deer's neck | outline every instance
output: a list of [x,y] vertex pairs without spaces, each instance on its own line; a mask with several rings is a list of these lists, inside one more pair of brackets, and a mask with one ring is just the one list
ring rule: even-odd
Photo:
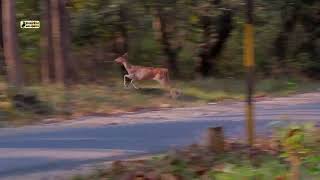
[[126,70],[129,72],[130,68],[131,70],[131,66],[128,62],[124,62],[123,64]]

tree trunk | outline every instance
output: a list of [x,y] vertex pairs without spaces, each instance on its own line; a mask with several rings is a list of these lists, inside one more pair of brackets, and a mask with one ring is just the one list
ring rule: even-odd
[[51,9],[52,33],[53,53],[55,73],[55,82],[61,85],[65,85],[65,69],[66,71],[65,62],[65,58],[63,46],[62,32],[61,11],[61,6],[62,0],[51,0]]
[[283,74],[288,75],[289,73],[287,67],[286,59],[287,53],[289,36],[293,31],[297,22],[299,8],[296,4],[292,11],[291,9],[290,11],[290,5],[286,3],[285,4],[281,13],[282,13],[282,18],[281,16],[282,21],[282,25],[281,30],[279,34],[274,43],[274,54],[276,57],[278,65],[279,63],[279,68],[281,68]]
[[41,10],[41,23],[42,21],[41,30],[41,34],[40,47],[42,52],[41,53],[41,77],[42,83],[47,84],[54,81],[54,66],[52,46],[52,34],[51,17],[50,0],[43,0],[40,2]]
[[62,0],[62,2],[60,5],[60,10],[61,16],[60,14],[61,22],[61,30],[62,46],[64,63],[65,69],[65,82],[69,84],[71,83],[72,79],[72,78],[74,74],[72,70],[69,54],[70,50],[71,40],[70,38],[71,34],[69,26],[70,28],[70,18],[69,13],[67,8],[70,1],[71,0]]
[[122,37],[124,41],[123,42],[123,50],[126,52],[124,52],[125,54],[128,50],[128,29],[127,27],[128,15],[127,13],[128,9],[122,5],[120,7],[119,14],[120,20],[120,24],[119,29]]
[[10,86],[20,87],[23,85],[22,72],[22,65],[18,55],[18,48],[17,35],[16,28],[17,30],[16,24],[15,1],[9,0],[2,0],[2,14],[3,30],[3,39],[4,53],[5,61],[7,69],[7,75],[8,81]]
[[168,64],[167,62],[170,72],[175,76],[177,76],[179,71],[178,69],[177,62],[177,53],[175,49],[173,49],[171,43],[170,45],[169,35],[166,27],[167,25],[165,19],[165,18],[160,15],[160,24],[161,40],[163,48],[164,53],[166,54],[168,59]]
[[[120,23],[119,27],[120,33],[120,37],[122,40],[121,48],[119,49],[118,49],[120,54],[123,55],[123,54],[128,52],[128,32],[127,23],[128,19],[127,10],[124,5],[121,5],[119,11]],[[123,76],[128,73],[123,65],[122,67],[121,65],[121,70],[122,76]]]
[[163,11],[159,6],[156,11],[158,11],[156,13],[157,19],[156,17],[157,22],[156,22],[154,27],[158,28],[160,29],[156,29],[160,34],[159,39],[162,45],[163,52],[166,54],[167,58],[167,65],[169,69],[169,70],[176,78],[179,74],[179,69],[177,64],[177,60],[178,52],[180,51],[181,47],[182,46],[174,47],[172,45],[170,37],[171,33],[168,27],[168,23],[167,19],[168,17],[161,11]]
[[198,56],[199,57],[199,61],[196,67],[196,71],[200,73],[202,77],[207,77],[209,76],[212,69],[212,66],[211,57],[209,53],[209,48],[207,43],[205,43],[200,45]]
[[[212,19],[211,18],[207,16],[203,16],[201,20],[201,25],[204,31],[203,32],[203,37],[204,41],[200,46],[198,55],[200,62],[198,63],[198,67],[196,67],[196,71],[200,72],[200,74],[204,77],[206,77],[210,75],[212,71],[216,72],[215,66],[216,62],[216,58],[220,55],[223,49],[224,44],[226,43],[229,36],[233,28],[232,23],[232,18],[233,14],[231,10],[222,10],[224,11],[222,15],[216,18],[218,19],[213,23],[217,24],[215,28],[215,34],[212,34],[211,29],[213,25]],[[213,40],[212,37],[216,37],[216,40]]]
[[0,1],[0,75],[5,75],[5,66],[3,52],[3,39],[2,24],[2,5]]
[[[127,38],[125,38],[125,36],[121,33],[116,33],[113,38],[113,51],[116,55],[116,57],[115,58],[120,56],[126,53],[127,51],[128,53],[128,45]],[[122,64],[120,69],[122,77],[126,74],[128,74],[126,70]]]
[[201,19],[200,24],[203,30],[202,39],[203,37],[203,43],[200,45],[198,54],[199,60],[199,61],[196,67],[196,72],[199,72],[203,78],[209,76],[212,66],[211,58],[210,53],[211,43],[211,37],[210,39],[211,32],[212,18],[206,15],[204,16],[202,16]]

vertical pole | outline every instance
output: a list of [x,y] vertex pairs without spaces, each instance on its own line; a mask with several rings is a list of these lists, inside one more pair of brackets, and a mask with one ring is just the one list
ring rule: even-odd
[[253,115],[254,106],[252,101],[252,97],[254,92],[254,46],[253,19],[253,0],[246,0],[246,6],[247,10],[246,15],[246,23],[244,29],[244,65],[246,69],[246,86],[247,90],[246,103],[246,128],[248,144],[252,146],[254,142],[255,129],[254,131],[255,124],[254,126],[254,113]]

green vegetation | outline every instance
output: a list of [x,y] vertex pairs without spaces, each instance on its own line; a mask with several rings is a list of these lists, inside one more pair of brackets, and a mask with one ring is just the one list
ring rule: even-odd
[[[196,71],[207,70],[203,66],[209,67],[208,72],[205,76],[236,77],[243,75],[242,60],[243,27],[245,18],[243,11],[245,7],[240,0],[216,1],[205,0],[193,1],[189,0],[159,1],[155,0],[149,1],[137,0],[133,3],[125,0],[121,1],[113,0],[70,0],[65,5],[70,16],[66,18],[70,26],[62,26],[63,29],[69,32],[71,37],[66,37],[71,41],[68,53],[71,79],[77,83],[105,80],[107,76],[119,71],[119,67],[104,62],[105,60],[109,61],[129,50],[130,62],[141,65],[164,66],[174,62],[180,74],[174,78],[194,77],[198,74],[204,74]],[[302,1],[298,0],[255,0],[255,38],[256,66],[259,76],[270,78],[274,76],[281,77],[296,75],[317,78],[319,73],[319,29],[318,23],[319,1],[315,0]],[[42,77],[39,70],[42,62],[41,52],[46,51],[45,47],[40,47],[40,41],[44,38],[39,29],[19,29],[17,33],[20,47],[18,51],[24,68],[24,78],[27,83],[37,83]],[[18,21],[28,19],[41,20],[44,27],[47,20],[42,17],[42,6],[39,0],[16,0],[16,15]],[[201,58],[205,50],[212,52],[207,59]],[[160,23],[166,26],[166,30],[161,30],[161,26],[155,26]],[[4,67],[0,66],[1,75],[5,74]],[[176,55],[170,60],[170,52]],[[4,64],[3,58],[0,58],[0,64]],[[158,22],[161,13],[162,21]],[[165,34],[167,39],[161,39]],[[176,71],[171,66],[170,71]],[[229,23],[222,23],[227,19]],[[166,47],[170,51],[165,51]],[[230,32],[225,34],[221,32]]]
[[[44,87],[42,86],[32,86],[26,87],[18,92],[7,90],[5,84],[0,84],[0,96],[1,100],[0,105],[2,123],[10,125],[20,125],[39,122],[39,120],[52,117],[62,119],[91,114],[97,114],[104,115],[144,109],[151,109],[165,107],[181,107],[203,105],[212,102],[216,102],[228,99],[231,100],[242,100],[244,97],[244,84],[241,80],[229,79],[207,79],[191,80],[187,82],[179,81],[174,81],[175,87],[182,93],[176,99],[172,99],[167,92],[163,90],[152,82],[139,83],[140,89],[124,89],[121,79],[114,79],[102,84],[73,85],[69,89],[52,85]],[[320,83],[316,81],[298,80],[273,80],[259,80],[256,86],[256,97],[271,96],[284,96],[296,93],[310,92],[319,89]],[[16,94],[24,95],[22,96],[28,100],[15,99]]]
[[[16,26],[13,16],[18,20],[41,20],[41,29],[19,29],[15,32],[7,30],[0,33],[2,40],[5,32],[9,35],[0,48],[0,116],[2,121],[17,124],[21,124],[46,117],[67,116],[74,116],[93,113],[109,114],[109,113],[146,108],[156,108],[160,106],[188,106],[226,99],[243,99],[244,85],[243,50],[244,4],[238,0],[223,1],[219,0],[152,0],[148,1],[140,0],[131,1],[123,0],[70,0],[66,1],[38,0],[2,1],[10,8],[1,20],[4,28],[11,29]],[[256,96],[275,95],[285,95],[293,93],[317,90],[320,83],[314,79],[319,78],[319,17],[319,1],[284,0],[280,1],[255,0],[254,14],[256,74],[257,81]],[[159,67],[167,67],[177,89],[182,92],[178,99],[170,99],[160,87],[146,82],[140,90],[128,90],[121,87],[124,72],[112,61],[125,52],[129,52],[129,62],[136,65]],[[6,84],[17,86],[14,91],[7,89]],[[11,55],[4,58],[4,51]],[[60,15],[60,19],[55,19],[56,15]]]
[[[312,125],[292,125],[288,127],[278,127],[277,133],[273,137],[268,140],[264,139],[259,139],[254,147],[250,148],[243,144],[230,141],[226,142],[226,149],[224,153],[220,154],[208,151],[205,147],[196,145],[180,150],[172,151],[168,153],[148,159],[127,161],[121,161],[113,162],[111,167],[99,169],[97,172],[87,176],[77,176],[73,178],[74,180],[97,179],[106,179],[110,180],[131,178],[132,179],[140,179],[187,180],[196,180],[200,179],[209,180],[230,180],[241,179],[278,180],[289,180],[293,174],[298,173],[301,179],[315,180],[320,177],[320,168],[319,170],[320,161],[319,157],[320,151],[319,136],[316,135],[320,130]],[[297,169],[294,169],[289,156],[296,157],[300,163]]]

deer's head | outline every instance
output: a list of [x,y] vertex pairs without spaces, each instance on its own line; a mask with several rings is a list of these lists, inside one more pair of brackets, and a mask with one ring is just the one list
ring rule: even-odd
[[127,62],[128,58],[128,54],[126,52],[125,54],[119,57],[114,60],[116,63],[122,64],[126,62]]

